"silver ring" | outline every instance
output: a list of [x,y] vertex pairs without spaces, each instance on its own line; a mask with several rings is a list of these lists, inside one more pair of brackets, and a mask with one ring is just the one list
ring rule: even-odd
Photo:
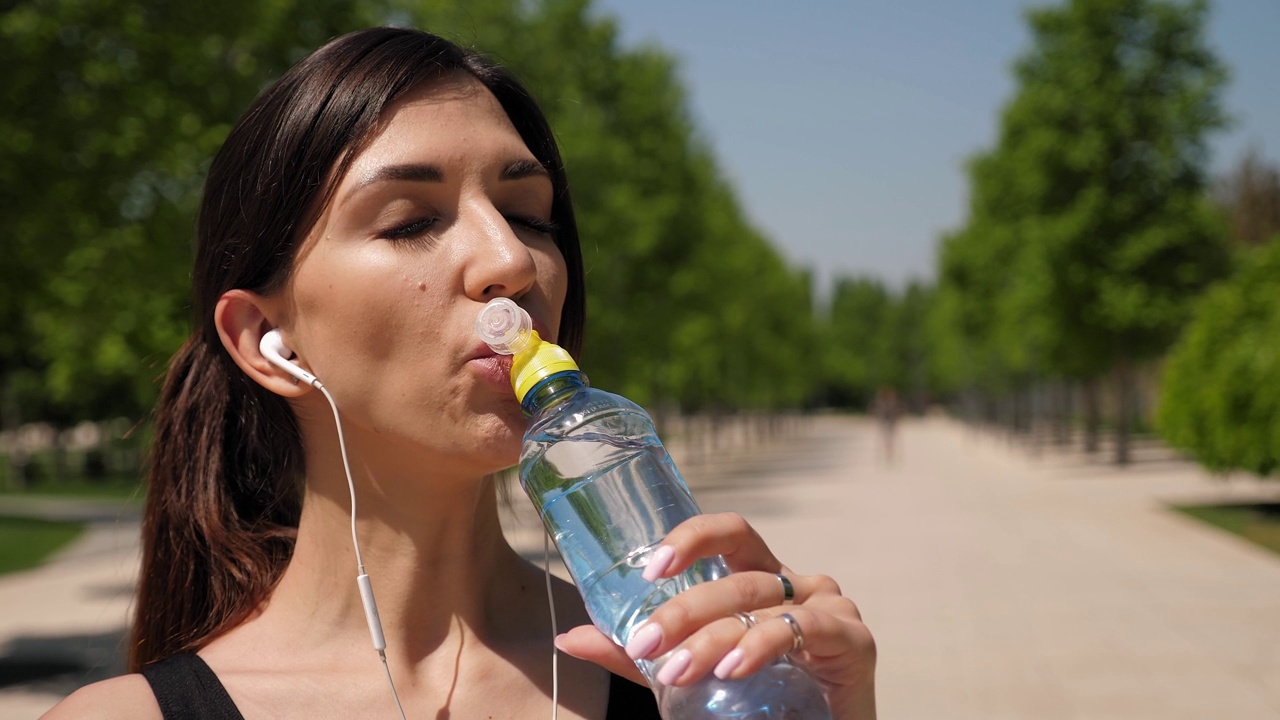
[[745,629],[749,630],[759,622],[754,615],[750,613],[738,612],[732,616],[743,622]]
[[795,594],[793,585],[787,577],[781,574],[775,574],[782,586],[783,593],[782,604],[790,604],[794,601]]
[[795,652],[802,648],[804,641],[804,637],[797,620],[789,613],[784,613],[779,616],[790,628],[793,638],[793,644],[790,652]]

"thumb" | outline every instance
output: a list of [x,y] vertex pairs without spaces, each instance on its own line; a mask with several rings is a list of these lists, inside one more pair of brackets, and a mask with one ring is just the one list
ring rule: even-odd
[[561,651],[574,657],[597,664],[614,673],[646,687],[648,682],[622,648],[592,625],[582,625],[556,637],[555,646]]

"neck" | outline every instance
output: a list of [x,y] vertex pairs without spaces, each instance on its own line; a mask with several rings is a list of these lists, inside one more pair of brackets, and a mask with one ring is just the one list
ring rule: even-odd
[[[540,584],[531,581],[530,569],[505,541],[499,519],[494,478],[481,475],[406,473],[403,467],[431,467],[430,462],[390,463],[387,455],[357,454],[362,441],[349,437],[356,483],[357,531],[365,571],[370,576],[390,655],[401,662],[419,662],[447,643],[451,648],[472,638],[484,644],[502,645],[532,636],[545,641],[545,632],[529,626],[527,608],[545,605]],[[298,636],[348,649],[370,645],[368,631],[356,584],[357,566],[351,535],[349,490],[335,443],[314,445],[307,458],[308,478],[294,554],[263,615],[270,613],[284,622],[305,623]],[[357,457],[380,457],[380,462],[357,461]]]

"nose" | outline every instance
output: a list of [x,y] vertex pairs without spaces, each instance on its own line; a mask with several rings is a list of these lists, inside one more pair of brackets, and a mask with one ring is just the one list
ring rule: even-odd
[[506,219],[491,205],[485,203],[480,207],[473,208],[470,252],[464,267],[463,280],[465,291],[470,298],[486,302],[497,297],[518,298],[533,288],[536,279],[537,269],[534,257],[527,245],[518,237]]

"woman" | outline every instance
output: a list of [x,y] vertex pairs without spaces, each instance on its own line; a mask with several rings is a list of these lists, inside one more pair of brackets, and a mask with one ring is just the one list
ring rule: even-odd
[[[419,31],[383,28],[345,35],[307,57],[263,93],[232,132],[210,168],[199,222],[194,301],[197,329],[173,361],[160,401],[144,522],[143,562],[131,650],[132,674],[83,688],[53,709],[46,717],[184,717],[309,718],[395,717],[397,709],[370,638],[357,589],[348,492],[336,423],[324,396],[263,355],[262,337],[277,330],[295,364],[319,377],[338,405],[354,475],[360,543],[386,634],[387,666],[408,717],[544,717],[551,714],[550,620],[541,571],[525,563],[502,539],[492,474],[516,461],[525,424],[506,377],[509,366],[477,343],[470,328],[478,310],[493,297],[512,297],[532,315],[539,330],[574,352],[580,344],[584,319],[583,271],[565,174],[549,128],[532,99],[509,74],[473,53]],[[662,679],[681,686],[709,674],[743,677],[804,641],[796,656],[823,683],[838,718],[874,718],[874,645],[854,606],[828,578],[791,575],[737,516],[702,516],[673,530],[651,576],[675,576],[699,557],[723,553],[736,573],[726,579],[696,587],[663,606],[625,651],[592,628],[573,587],[558,582],[554,591],[560,627],[575,626],[555,642],[569,656],[559,670],[560,717],[597,719],[650,705],[636,717],[656,717],[648,691],[617,677],[643,682],[630,657],[655,657],[676,649]],[[786,607],[778,572],[790,578],[795,598]],[[754,612],[754,626],[734,615]]]

